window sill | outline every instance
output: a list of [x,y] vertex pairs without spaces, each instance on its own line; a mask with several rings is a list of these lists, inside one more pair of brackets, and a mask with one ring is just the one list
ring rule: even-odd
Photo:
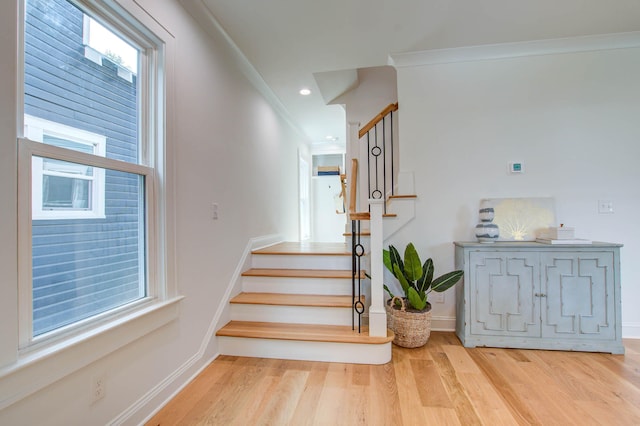
[[178,317],[179,302],[184,298],[180,296],[163,302],[157,303],[57,344],[32,352],[19,358],[15,363],[0,369],[0,410],[111,353],[174,320]]

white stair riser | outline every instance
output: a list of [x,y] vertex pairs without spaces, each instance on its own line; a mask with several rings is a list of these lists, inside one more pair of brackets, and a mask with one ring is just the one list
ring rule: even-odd
[[285,323],[308,324],[345,325],[352,325],[352,311],[350,307],[346,308],[330,307],[300,306],[265,305],[243,304],[237,304],[233,303],[230,307],[231,320],[244,321],[269,322]]
[[[369,254],[370,252],[370,237],[368,236],[361,236],[360,240],[360,244],[364,247],[365,251],[365,253]],[[349,250],[351,249],[352,245],[351,239],[352,239],[350,235],[346,237],[345,236],[345,241]]]
[[391,342],[384,344],[363,344],[307,341],[247,338],[219,336],[218,340],[220,353],[224,355],[283,359],[347,363],[380,365],[388,363],[391,359]]
[[275,293],[296,294],[335,295],[351,295],[351,280],[342,278],[300,278],[278,277],[262,277],[246,276],[242,278],[242,288],[243,292]]
[[351,270],[351,257],[347,256],[301,255],[252,255],[252,268],[267,268],[296,269]]

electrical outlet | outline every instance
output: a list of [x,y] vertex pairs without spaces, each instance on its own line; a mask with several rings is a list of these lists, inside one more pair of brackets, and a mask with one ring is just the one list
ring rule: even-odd
[[214,220],[218,220],[219,217],[218,212],[218,204],[216,203],[212,203],[211,207],[212,213],[212,219]]
[[92,404],[105,397],[106,392],[105,381],[103,376],[97,376],[92,379],[92,385],[91,392]]

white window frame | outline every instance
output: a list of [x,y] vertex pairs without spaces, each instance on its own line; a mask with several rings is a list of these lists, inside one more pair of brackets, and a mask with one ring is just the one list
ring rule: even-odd
[[[140,54],[138,75],[139,79],[138,107],[140,157],[137,164],[66,149],[32,140],[24,131],[25,123],[17,123],[23,137],[18,137],[18,203],[19,219],[18,224],[19,252],[19,316],[18,321],[19,353],[21,357],[31,357],[39,353],[43,355],[53,348],[60,349],[75,344],[76,340],[92,337],[140,317],[161,311],[179,301],[174,283],[167,284],[167,270],[173,271],[173,261],[167,251],[167,234],[173,234],[173,229],[167,221],[164,205],[166,199],[165,156],[165,76],[166,38],[160,38],[140,24],[116,3],[94,0],[90,4],[82,3],[82,8],[139,49]],[[31,245],[33,156],[48,158],[141,175],[145,178],[144,218],[141,222],[143,239],[140,245],[142,250],[146,250],[141,271],[146,279],[145,297],[103,313],[37,336],[33,337],[32,282],[32,249]],[[19,117],[23,117],[24,101],[20,98]],[[156,30],[164,30],[153,22],[146,21]],[[20,65],[20,79],[24,76],[23,60]],[[162,314],[174,316],[178,311],[172,310]],[[161,325],[169,319],[165,316],[156,326]],[[21,26],[24,32],[23,20]]]
[[[145,107],[149,113],[139,131],[146,132],[153,145],[144,157],[150,159],[149,166],[153,166],[154,212],[147,215],[148,245],[147,263],[149,283],[156,291],[149,301],[108,318],[102,318],[84,329],[77,328],[65,335],[49,336],[48,340],[24,346],[23,299],[25,285],[30,285],[31,258],[30,245],[30,197],[29,190],[30,168],[22,157],[10,167],[11,160],[3,157],[3,170],[6,179],[16,168],[18,184],[15,200],[8,200],[10,206],[17,206],[17,214],[12,216],[18,224],[16,235],[18,247],[15,258],[17,265],[15,275],[10,265],[15,257],[8,255],[8,281],[17,274],[18,287],[3,286],[2,309],[7,310],[0,332],[2,339],[0,346],[0,379],[8,380],[9,386],[0,386],[0,411],[73,374],[93,365],[108,355],[161,329],[179,317],[181,297],[177,283],[175,163],[174,121],[164,117],[173,117],[175,104],[176,64],[176,39],[162,24],[162,18],[142,8],[137,0],[71,0],[77,4],[90,5],[104,16],[117,16],[147,36],[147,55],[155,64],[150,81],[144,81],[145,100],[149,95],[153,108]],[[5,20],[16,24],[6,32],[15,43],[14,55],[7,55],[8,61],[16,61],[9,74],[15,76],[16,96],[15,109],[7,114],[16,118],[16,134],[19,139],[23,136],[23,113],[24,109],[23,86],[24,67],[23,44],[25,0],[3,3],[3,11],[10,10],[17,20]],[[22,151],[27,147],[15,142],[10,158],[17,158],[19,147]],[[10,178],[7,185],[11,187],[15,180]]]
[[[92,195],[88,209],[83,210],[65,209],[43,209],[42,183],[44,174],[51,174],[44,171],[42,157],[33,157],[32,172],[32,216],[34,220],[44,220],[51,219],[55,220],[68,219],[105,219],[105,179],[104,168],[94,168],[92,176],[86,180],[91,180],[91,191]],[[43,143],[45,135],[64,139],[91,147],[94,155],[105,157],[106,150],[106,137],[101,135],[25,114],[24,119],[24,135],[26,139]],[[67,176],[60,174],[64,177],[77,178],[76,176]]]

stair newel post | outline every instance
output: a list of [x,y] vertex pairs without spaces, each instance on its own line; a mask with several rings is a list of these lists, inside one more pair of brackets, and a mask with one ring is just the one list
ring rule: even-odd
[[369,310],[369,336],[381,337],[387,335],[386,311],[384,307],[383,278],[383,261],[382,257],[383,249],[383,222],[382,224],[384,205],[384,200],[378,199],[370,199],[370,250],[371,304]]

